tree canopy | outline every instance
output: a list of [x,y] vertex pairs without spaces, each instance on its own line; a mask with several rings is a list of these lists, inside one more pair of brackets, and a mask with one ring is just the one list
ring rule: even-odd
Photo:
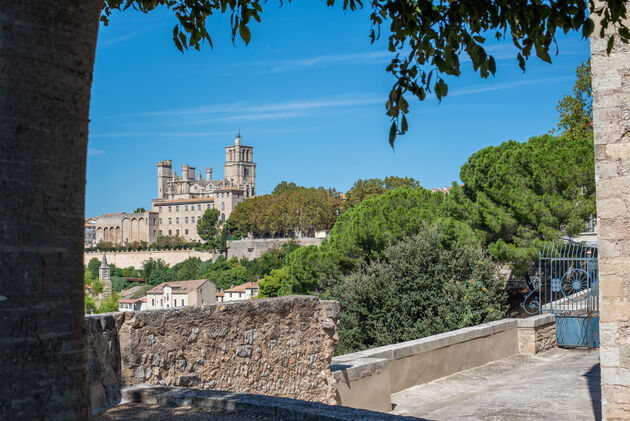
[[449,211],[452,216],[466,220],[483,236],[491,255],[497,259],[511,264],[513,268],[523,273],[527,271],[545,241],[553,241],[564,235],[573,235],[583,231],[590,216],[595,215],[595,190],[593,145],[591,140],[583,138],[573,139],[543,135],[522,143],[510,141],[495,147],[487,147],[473,154],[461,168],[460,178],[464,183],[463,187],[454,186],[450,194]]
[[[388,141],[393,146],[397,135],[406,133],[408,126],[406,115],[409,111],[409,104],[406,98],[409,94],[422,101],[430,94],[434,94],[440,102],[448,93],[447,77],[461,75],[461,65],[469,59],[474,70],[484,79],[496,72],[496,60],[485,48],[488,39],[509,40],[514,46],[515,59],[524,71],[527,61],[533,54],[545,62],[551,62],[551,53],[556,45],[557,32],[579,31],[586,39],[594,31],[596,20],[600,29],[599,36],[608,38],[608,53],[616,40],[626,43],[630,40],[630,31],[622,21],[628,16],[625,0],[604,0],[596,4],[593,0],[551,0],[547,1],[481,0],[438,1],[372,0],[368,4],[371,10],[370,19],[372,26],[370,37],[372,44],[380,38],[384,25],[388,25],[388,48],[393,57],[386,70],[394,76],[394,82],[385,105],[392,122]],[[232,41],[236,41],[237,33],[247,45],[251,38],[250,21],[260,22],[263,10],[261,0],[106,0],[101,18],[106,24],[113,10],[123,10],[132,7],[146,13],[164,5],[174,12],[178,22],[173,29],[173,41],[180,51],[192,47],[198,50],[205,41],[212,47],[212,38],[207,29],[207,19],[214,14],[228,12],[230,16]],[[326,1],[328,7],[341,3],[344,10],[355,10],[364,6],[362,0]]]
[[395,188],[405,186],[416,188],[420,186],[419,182],[415,178],[390,176],[383,179],[374,178],[368,179],[358,179],[346,193],[346,200],[343,206],[344,209],[348,209],[367,199],[377,196]]
[[342,278],[333,288],[330,295],[342,303],[340,317],[339,342],[336,347],[337,355],[373,347],[416,339],[443,332],[500,319],[506,315],[506,297],[502,289],[503,281],[497,277],[492,260],[484,254],[481,247],[462,242],[449,240],[437,226],[421,222],[416,234],[384,249],[382,260],[366,265],[362,269]]
[[200,238],[205,241],[208,248],[214,249],[219,248],[219,244],[217,244],[217,238],[220,228],[220,211],[217,209],[211,208],[213,209],[207,209],[197,223],[197,232]]
[[243,232],[250,233],[257,237],[290,237],[298,235],[313,236],[315,231],[331,229],[335,221],[340,201],[333,196],[333,191],[322,188],[295,187],[282,183],[275,189],[273,194],[257,196],[239,203],[232,212],[229,219],[235,226]]
[[558,129],[564,137],[571,139],[593,139],[593,126],[591,72],[590,59],[580,65],[576,70],[576,79],[571,94],[564,96],[559,102],[557,109],[559,116]]

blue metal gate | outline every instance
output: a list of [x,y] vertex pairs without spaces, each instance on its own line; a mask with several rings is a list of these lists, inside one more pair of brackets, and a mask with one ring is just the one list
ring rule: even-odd
[[598,299],[599,295],[598,256],[597,246],[573,243],[549,244],[539,254],[539,265],[537,275],[532,278],[530,291],[521,305],[527,313],[531,314],[551,312],[556,315],[557,338],[559,346],[587,346],[591,348],[599,347],[599,316]]

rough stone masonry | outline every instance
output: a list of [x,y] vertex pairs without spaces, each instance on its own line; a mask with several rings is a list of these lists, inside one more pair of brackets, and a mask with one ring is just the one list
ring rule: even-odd
[[262,394],[334,404],[335,384],[330,368],[336,331],[335,321],[329,318],[323,305],[316,297],[294,296],[271,299],[261,299],[213,304],[208,306],[118,314],[118,335],[120,346],[122,384],[129,385],[144,383]]
[[[621,43],[617,40],[610,55],[606,54],[607,40],[599,37],[599,28],[595,28],[591,40],[594,139],[597,198],[600,285],[600,318],[602,405],[602,417],[607,420],[630,419],[630,45]],[[597,0],[594,5],[599,8],[604,3]]]

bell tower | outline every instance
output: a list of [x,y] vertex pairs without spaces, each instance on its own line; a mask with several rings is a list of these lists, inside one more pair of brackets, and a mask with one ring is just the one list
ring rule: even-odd
[[253,146],[242,145],[242,137],[239,130],[236,136],[234,144],[225,148],[226,153],[224,170],[226,187],[231,187],[245,190],[245,197],[255,196],[256,164],[253,160]]

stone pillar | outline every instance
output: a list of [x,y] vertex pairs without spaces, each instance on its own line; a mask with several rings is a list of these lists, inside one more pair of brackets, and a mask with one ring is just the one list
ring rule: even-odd
[[[610,56],[606,54],[607,40],[599,38],[599,29],[596,28],[591,38],[594,138],[597,199],[600,286],[600,315],[602,414],[604,420],[630,419],[630,45],[616,42]],[[600,6],[602,2],[597,0],[596,5]]]

